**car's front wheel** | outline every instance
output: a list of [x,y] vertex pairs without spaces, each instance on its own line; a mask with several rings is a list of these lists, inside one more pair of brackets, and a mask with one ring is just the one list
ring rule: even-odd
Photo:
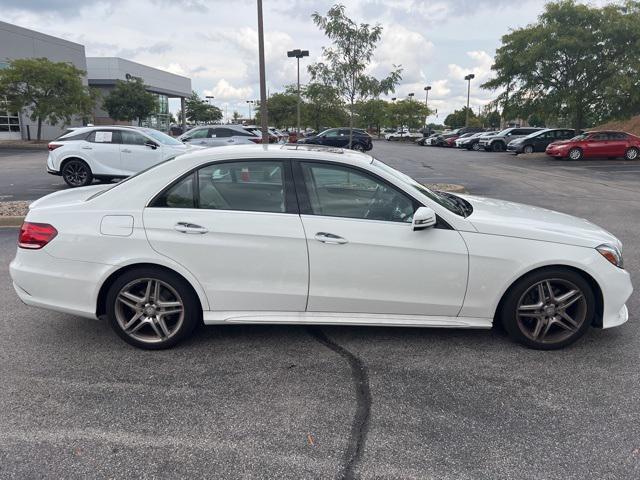
[[159,268],[145,267],[128,271],[116,279],[109,289],[107,296],[106,313],[112,328],[122,339],[134,346],[146,349],[162,349],[171,347],[190,335],[200,318],[201,310],[199,302],[189,285],[182,279],[176,275]]
[[477,141],[475,144],[474,142],[471,148],[474,151],[479,151],[481,148],[480,144]]
[[360,152],[364,152],[365,150],[363,145],[359,143],[354,143],[352,146],[352,150],[358,151]]
[[574,160],[581,160],[583,157],[583,153],[582,149],[578,148],[572,148],[568,153],[568,155],[569,159]]
[[496,141],[491,145],[492,151],[497,152],[501,152],[505,150],[506,148],[504,142],[500,141]]
[[65,182],[71,187],[80,187],[90,185],[93,180],[93,175],[91,170],[87,163],[79,159],[70,159],[65,162],[62,168],[62,176]]
[[573,343],[583,336],[591,324],[595,313],[595,297],[592,287],[579,273],[568,269],[558,268],[550,268],[538,271],[524,277],[514,284],[505,297],[500,314],[503,325],[513,339],[531,348],[549,350],[562,348]]
[[638,159],[640,155],[640,151],[638,148],[632,147],[628,149],[627,149],[625,153],[625,159],[630,160],[636,160]]

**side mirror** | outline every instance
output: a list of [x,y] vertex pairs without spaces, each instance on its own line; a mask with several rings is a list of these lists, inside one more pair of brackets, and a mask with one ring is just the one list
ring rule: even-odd
[[154,150],[157,149],[158,145],[155,143],[151,141],[147,141],[144,145]]
[[419,207],[415,212],[413,217],[412,226],[414,231],[433,227],[436,223],[436,215],[432,208],[426,207]]

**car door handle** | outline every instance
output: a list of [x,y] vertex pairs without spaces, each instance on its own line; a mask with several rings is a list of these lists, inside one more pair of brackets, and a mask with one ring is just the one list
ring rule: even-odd
[[314,238],[319,241],[323,243],[334,244],[345,244],[349,242],[342,237],[338,236],[334,234],[323,232],[317,232]]
[[121,152],[126,153],[131,153],[132,151],[128,149],[122,149]]
[[94,149],[92,147],[88,146],[83,146],[82,149],[90,150]]
[[191,234],[204,234],[208,232],[208,229],[199,225],[187,222],[178,222],[174,227],[175,230],[182,233]]

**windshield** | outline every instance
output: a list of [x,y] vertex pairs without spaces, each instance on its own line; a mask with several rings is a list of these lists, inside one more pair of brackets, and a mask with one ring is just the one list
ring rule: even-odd
[[145,133],[162,144],[167,145],[182,145],[182,142],[175,139],[166,134],[154,129],[148,128],[144,128],[146,129],[142,129]]
[[505,129],[496,134],[496,136],[504,136],[508,133],[514,129],[512,128],[509,128]]
[[576,136],[570,139],[572,141],[577,141],[586,139],[589,135],[589,133],[587,132]]
[[472,212],[472,208],[469,203],[457,196],[443,192],[436,192],[431,190],[414,179],[407,175],[395,169],[376,159],[373,158],[372,165],[392,175],[401,181],[407,186],[416,190],[451,212],[466,218]]

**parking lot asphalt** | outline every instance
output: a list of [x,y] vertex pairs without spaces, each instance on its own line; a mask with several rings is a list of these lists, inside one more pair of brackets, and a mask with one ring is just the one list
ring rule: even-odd
[[[476,331],[399,328],[254,326],[207,327],[176,349],[156,352],[140,351],[125,344],[102,323],[23,306],[13,292],[7,266],[15,251],[16,229],[0,229],[0,406],[0,478],[284,478],[585,479],[631,479],[640,478],[640,333],[640,296],[636,291],[628,303],[631,319],[615,330],[592,330],[574,346],[557,352],[532,351],[511,343],[500,330]],[[539,156],[518,157],[508,154],[480,153],[376,142],[372,154],[426,183],[460,183],[472,193],[537,205],[588,218],[611,231],[625,243],[625,262],[637,290],[640,286],[640,162],[599,160],[564,163]],[[35,168],[46,153],[26,153],[22,160],[0,158],[0,195],[22,195],[28,185],[61,181]],[[15,194],[5,189],[7,162],[11,163]]]

